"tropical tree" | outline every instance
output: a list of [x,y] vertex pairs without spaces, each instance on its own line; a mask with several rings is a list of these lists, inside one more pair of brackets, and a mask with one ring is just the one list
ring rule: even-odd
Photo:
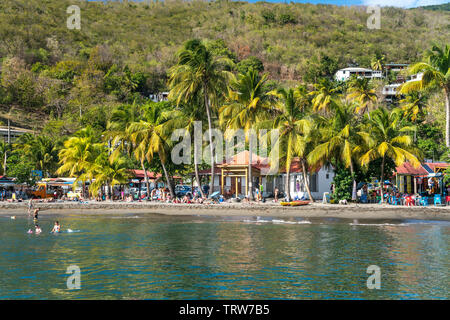
[[332,82],[326,78],[322,78],[318,83],[314,85],[315,89],[309,94],[313,96],[312,103],[314,111],[322,111],[328,112],[335,105],[338,93],[338,89],[334,87]]
[[399,92],[403,94],[409,93],[412,91],[421,91],[427,89],[438,89],[442,90],[444,94],[446,115],[446,146],[450,148],[450,46],[440,47],[434,44],[431,49],[426,51],[424,61],[412,65],[408,70],[409,74],[415,74],[422,73],[421,80],[409,81],[402,85]]
[[107,152],[106,148],[97,158],[90,169],[93,173],[94,180],[89,189],[92,196],[95,196],[103,185],[107,185],[108,194],[111,199],[112,193],[112,189],[115,185],[119,184],[123,184],[127,182],[130,176],[130,172],[126,165],[126,160],[122,157],[117,158],[111,161]]
[[134,152],[135,158],[141,162],[142,165],[145,160],[149,162],[153,161],[154,154],[158,154],[163,170],[164,175],[172,198],[175,196],[169,176],[166,167],[168,147],[167,138],[164,134],[164,124],[168,119],[170,111],[162,104],[155,103],[150,105],[143,117],[144,119],[137,122],[132,122],[126,129],[126,135],[134,146]]
[[[410,133],[416,130],[414,126],[405,126],[402,122],[402,111],[396,108],[391,112],[384,108],[379,108],[372,112],[371,119],[368,120],[368,126],[358,133],[365,142],[364,148],[364,152],[360,158],[360,162],[363,167],[367,167],[371,161],[381,158],[381,172],[380,176],[381,188],[382,193],[384,189],[384,168],[386,159],[391,158],[395,163],[397,167],[407,161],[416,168],[420,166],[420,162],[416,155],[420,153],[413,145],[413,140]],[[383,195],[380,200],[383,202]]]
[[[142,117],[142,110],[146,108],[146,106],[139,106],[134,103],[130,105],[120,105],[113,111],[110,119],[107,125],[107,129],[104,133],[104,138],[107,139],[111,146],[112,151],[110,155],[110,161],[114,161],[125,154],[131,157],[134,151],[134,145],[130,140],[127,129],[130,124],[134,122],[138,122]],[[141,167],[144,173],[144,179],[146,184],[147,190],[150,190],[150,185],[147,172],[145,165],[145,161],[141,161]]]
[[61,165],[56,172],[59,174],[64,174],[68,173],[70,177],[75,177],[74,186],[80,181],[82,181],[83,187],[82,191],[83,197],[85,197],[86,185],[86,181],[92,177],[92,167],[104,144],[98,142],[98,139],[91,127],[87,127],[82,129],[75,133],[75,135],[64,142],[64,147],[59,152],[59,164]]
[[1,140],[0,143],[0,159],[2,159],[1,163],[2,171],[2,175],[6,176],[6,172],[7,164],[6,165],[7,158],[7,154],[12,150],[11,145],[7,142],[3,140]]
[[21,154],[25,156],[33,163],[36,170],[41,170],[47,177],[53,173],[57,166],[58,160],[58,147],[57,142],[50,138],[44,135],[34,136],[28,133],[19,137],[18,141],[14,146],[23,153]]
[[224,56],[217,56],[207,49],[205,45],[198,39],[187,41],[182,49],[178,54],[178,61],[176,65],[169,70],[169,85],[171,89],[169,95],[169,99],[174,99],[178,105],[182,102],[188,102],[195,96],[201,96],[207,117],[209,131],[210,155],[211,177],[209,193],[214,192],[214,161],[212,131],[212,108],[217,107],[227,87],[228,82],[231,76],[230,68],[233,64],[232,60]]
[[279,150],[281,159],[285,165],[286,175],[285,188],[288,202],[290,199],[290,170],[292,161],[294,157],[299,157],[302,166],[303,178],[306,189],[310,200],[314,201],[309,188],[309,181],[305,164],[306,156],[309,141],[309,134],[312,128],[313,124],[311,120],[307,118],[307,109],[309,101],[306,97],[306,89],[303,85],[295,89],[280,89],[270,92],[270,94],[276,96],[278,99],[276,106],[278,113],[274,119],[268,120],[272,124],[273,128],[279,130],[278,138],[274,145],[275,150]]
[[370,107],[377,103],[377,97],[375,89],[372,86],[369,78],[362,78],[356,77],[349,81],[349,85],[347,97],[350,101],[354,101],[358,103],[356,109],[355,107],[355,112],[364,114],[365,112],[369,111]]
[[[165,136],[169,136],[174,130],[179,129],[183,129],[186,135],[194,136],[195,132],[195,128],[196,124],[201,123],[201,130],[203,127],[201,120],[203,118],[204,112],[203,108],[199,107],[199,103],[193,99],[190,103],[181,105],[181,108],[170,113],[169,118],[164,125]],[[194,168],[195,178],[200,192],[202,197],[206,197],[205,196],[201,187],[201,181],[199,177],[199,172],[198,168],[199,164],[198,154],[202,151],[201,145],[195,142],[195,138],[201,141],[204,140],[195,136],[193,144],[194,148],[193,159],[194,157]]]
[[371,68],[374,70],[382,71],[383,70],[383,66],[385,61],[385,56],[379,53],[376,53],[374,57],[372,58],[371,63]]
[[427,106],[427,101],[428,97],[423,92],[419,91],[411,91],[410,93],[406,94],[404,98],[400,100],[400,108],[404,111],[403,115],[412,121],[416,121],[419,117],[423,116]]
[[270,98],[265,83],[267,80],[267,74],[261,75],[255,69],[250,69],[247,73],[238,75],[238,78],[234,78],[231,82],[228,97],[226,103],[219,109],[219,121],[222,127],[229,129],[244,129],[246,138],[249,144],[249,154],[248,175],[249,199],[253,201],[252,180],[252,163],[253,139],[251,135],[254,133],[253,126],[258,122],[264,119],[270,115],[271,107],[269,103]]
[[355,106],[352,104],[338,103],[335,107],[333,116],[323,119],[321,127],[319,129],[322,142],[317,145],[308,155],[308,161],[312,166],[323,165],[333,159],[342,163],[345,168],[349,168],[353,180],[352,195],[352,200],[356,200],[356,190],[355,167],[354,162],[357,157],[359,150],[358,137],[358,124],[354,114]]

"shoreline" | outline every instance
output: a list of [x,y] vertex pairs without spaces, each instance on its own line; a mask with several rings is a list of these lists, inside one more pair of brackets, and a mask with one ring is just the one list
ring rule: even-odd
[[[199,204],[181,204],[150,202],[91,202],[87,203],[66,202],[62,203],[35,203],[33,208],[40,207],[40,217],[48,214],[65,215],[100,215],[147,214],[158,214],[168,216],[194,216],[231,217],[235,216],[244,217],[264,216],[269,217],[289,217],[322,218],[365,219],[396,219],[439,220],[450,221],[450,206],[436,207],[431,205],[427,207],[413,207],[372,204],[350,204],[344,205],[315,203],[303,206],[293,207],[284,207],[276,203],[245,203]],[[0,216],[27,216],[28,202],[19,203],[0,203]]]

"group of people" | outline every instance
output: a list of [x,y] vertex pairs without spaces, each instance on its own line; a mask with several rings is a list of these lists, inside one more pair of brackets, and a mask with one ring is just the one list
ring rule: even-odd
[[[35,229],[34,234],[38,234],[42,233],[42,230],[38,223],[39,213],[40,209],[39,207],[33,210],[34,205],[33,204],[33,199],[30,199],[28,205],[28,216],[31,217],[32,215]],[[61,226],[59,223],[59,221],[55,221],[54,225],[51,231],[51,233],[59,233],[61,230]],[[28,233],[32,233],[34,232],[30,229],[29,228]]]

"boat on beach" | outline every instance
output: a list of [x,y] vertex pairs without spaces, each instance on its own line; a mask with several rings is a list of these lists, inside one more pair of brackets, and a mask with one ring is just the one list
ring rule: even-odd
[[300,200],[293,200],[295,201],[285,202],[281,202],[279,203],[283,206],[299,206],[306,205],[310,203],[310,201]]

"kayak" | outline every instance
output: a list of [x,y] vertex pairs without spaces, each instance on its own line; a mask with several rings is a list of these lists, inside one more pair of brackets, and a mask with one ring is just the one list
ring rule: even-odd
[[309,201],[297,200],[289,202],[281,202],[279,203],[283,206],[300,206],[309,204]]

